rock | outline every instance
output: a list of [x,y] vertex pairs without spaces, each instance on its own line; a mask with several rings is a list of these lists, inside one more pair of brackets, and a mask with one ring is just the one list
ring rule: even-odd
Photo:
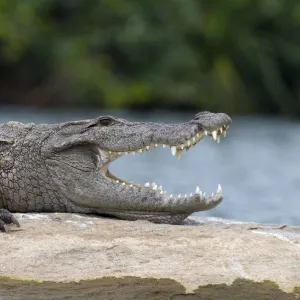
[[300,299],[300,227],[252,224],[219,219],[190,217],[184,226],[153,224],[146,221],[138,221],[132,222],[98,217],[55,213],[57,214],[15,214],[21,224],[21,229],[11,227],[9,234],[0,234],[0,299],[10,300],[25,299],[114,299],[173,300],[212,299],[216,300],[249,299]]

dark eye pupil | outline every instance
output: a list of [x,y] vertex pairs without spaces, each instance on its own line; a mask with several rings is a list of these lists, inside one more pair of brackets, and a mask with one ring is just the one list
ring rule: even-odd
[[100,121],[101,125],[108,126],[106,125],[110,125],[111,121],[110,119],[104,119]]

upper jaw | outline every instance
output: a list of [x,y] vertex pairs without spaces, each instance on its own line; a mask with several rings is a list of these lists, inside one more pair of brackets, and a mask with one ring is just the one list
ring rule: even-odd
[[[122,155],[130,153],[142,153],[160,145],[160,146],[164,147],[168,146],[172,148],[172,153],[176,154],[175,150],[180,151],[186,149],[188,150],[191,146],[195,145],[206,135],[212,136],[215,141],[219,142],[222,134],[226,137],[226,130],[231,123],[230,117],[225,114],[221,113],[216,114],[208,112],[197,113],[194,119],[185,123],[173,124],[152,123],[134,122],[123,121],[119,124],[115,125],[112,129],[108,129],[103,132],[96,129],[94,133],[93,138],[98,145],[98,147],[106,151],[111,155]],[[113,138],[106,137],[106,132],[111,134]]]
[[[160,146],[164,148],[169,146],[173,156],[177,155],[175,156],[180,159],[183,150],[189,151],[190,147],[194,146],[200,142],[205,136],[209,136],[213,140],[219,143],[222,135],[226,138],[226,133],[230,123],[228,124],[222,125],[218,127],[208,129],[202,128],[200,130],[196,130],[192,135],[191,133],[189,137],[180,139],[178,142],[170,142],[166,139],[164,143],[160,142],[150,142],[149,144],[138,147],[133,150],[115,151],[108,150],[107,152],[111,162],[118,157],[124,155],[132,154],[133,155],[137,153],[142,154],[146,151],[148,151],[152,148],[156,148]],[[152,139],[155,140],[155,137]]]

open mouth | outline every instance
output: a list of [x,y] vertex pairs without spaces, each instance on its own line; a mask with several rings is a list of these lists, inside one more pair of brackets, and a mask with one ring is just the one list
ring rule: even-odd
[[220,184],[218,185],[216,193],[213,193],[209,195],[204,192],[197,186],[193,193],[187,194],[172,195],[163,190],[162,185],[147,182],[145,185],[140,185],[118,178],[109,171],[109,166],[112,161],[124,155],[128,155],[143,154],[144,152],[154,148],[160,147],[164,148],[169,147],[172,155],[179,160],[184,150],[187,151],[192,147],[196,146],[203,138],[209,138],[213,141],[219,143],[222,136],[226,138],[226,132],[229,127],[230,126],[226,124],[212,131],[206,130],[202,130],[194,134],[191,138],[187,139],[183,143],[175,145],[167,144],[150,144],[140,149],[136,149],[131,151],[121,152],[106,151],[100,150],[100,157],[106,157],[106,163],[99,168],[101,175],[115,184],[123,186],[124,188],[133,189],[145,189],[150,190],[158,194],[162,198],[169,200],[172,198],[183,200],[198,199],[204,202],[210,203],[209,202],[215,203],[222,200],[222,188]]

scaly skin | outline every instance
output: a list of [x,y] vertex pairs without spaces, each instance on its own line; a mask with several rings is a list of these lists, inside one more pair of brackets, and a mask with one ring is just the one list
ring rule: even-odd
[[174,155],[180,156],[183,148],[188,148],[196,144],[207,134],[218,140],[220,134],[225,131],[231,122],[230,117],[223,113],[217,114],[203,112],[198,114],[189,122],[178,124],[167,124],[136,122],[132,122],[109,116],[100,117],[90,120],[77,121],[53,125],[39,125],[10,122],[0,126],[0,230],[6,230],[5,223],[13,223],[19,225],[16,219],[12,217],[11,212],[60,212],[91,213],[112,216],[128,220],[145,219],[157,223],[180,224],[186,217],[194,212],[211,209],[220,203],[222,199],[222,193],[220,187],[214,196],[206,197],[197,189],[196,193],[189,196],[171,197],[155,186],[141,186],[129,183],[114,176],[108,170],[109,164],[120,156],[129,152],[140,152],[159,145],[170,146]]

